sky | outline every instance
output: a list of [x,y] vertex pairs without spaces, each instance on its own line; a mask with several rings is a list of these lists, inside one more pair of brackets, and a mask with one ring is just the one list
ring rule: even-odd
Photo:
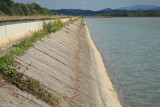
[[14,0],[15,2],[24,3],[30,3],[35,2],[42,6],[43,7],[45,7],[51,9],[77,9],[94,10],[100,10],[106,8],[110,8],[115,9],[121,7],[131,6],[138,5],[149,5],[160,6],[160,0]]

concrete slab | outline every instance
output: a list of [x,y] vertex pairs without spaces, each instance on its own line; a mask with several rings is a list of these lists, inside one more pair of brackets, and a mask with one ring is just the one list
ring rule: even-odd
[[48,35],[40,41],[36,42],[33,47],[29,48],[24,55],[19,57],[17,55],[15,59],[19,67],[20,65],[21,67],[18,72],[22,72],[26,75],[32,78],[37,80],[42,84],[43,84],[48,91],[56,95],[61,96],[63,101],[61,105],[63,107],[102,107],[102,102],[100,98],[99,91],[100,88],[97,84],[95,73],[94,71],[90,60],[88,44],[85,35],[86,35],[85,28],[81,27],[81,20],[79,20],[67,26],[66,26],[61,30],[55,33]]

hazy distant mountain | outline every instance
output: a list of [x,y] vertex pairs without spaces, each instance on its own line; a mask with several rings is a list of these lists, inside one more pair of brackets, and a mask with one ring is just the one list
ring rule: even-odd
[[132,6],[117,8],[120,10],[142,10],[146,11],[149,10],[153,10],[159,7],[160,6],[156,6],[142,5],[135,5],[137,6]]
[[76,9],[65,9],[55,10],[53,9],[50,11],[55,12],[56,12],[60,14],[72,15],[76,16],[83,15],[89,15],[104,14],[118,13],[122,13],[127,11],[128,12],[145,12],[156,11],[160,11],[160,5],[159,7],[157,6],[153,6],[139,5],[135,5],[137,6],[123,7],[116,9],[107,8],[97,11],[88,10]]
[[106,8],[104,9],[101,10],[104,11],[113,10],[110,8]]
[[76,16],[83,15],[90,15],[103,14],[114,13],[118,13],[126,11],[124,10],[119,10],[105,9],[98,11],[87,10],[75,9],[65,9],[55,10],[53,9],[50,11],[55,12],[56,12],[60,14],[72,15]]
[[153,10],[157,11],[160,11],[160,7],[158,7]]
[[95,15],[95,12],[90,10],[86,10],[76,9],[65,9],[55,10],[53,9],[50,11],[55,12],[56,12],[60,14],[73,15],[77,16],[78,15]]

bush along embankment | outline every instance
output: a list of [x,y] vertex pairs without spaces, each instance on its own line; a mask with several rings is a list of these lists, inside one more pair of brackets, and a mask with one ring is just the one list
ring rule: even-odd
[[40,82],[33,79],[29,77],[28,77],[22,73],[18,72],[18,69],[20,69],[20,66],[19,68],[14,60],[14,56],[19,56],[25,54],[26,50],[30,47],[33,46],[33,42],[34,43],[38,40],[40,40],[48,34],[52,32],[55,32],[59,30],[64,26],[76,20],[77,20],[77,18],[75,19],[70,19],[68,22],[64,23],[61,22],[60,19],[55,20],[57,21],[46,23],[44,21],[43,25],[43,29],[39,31],[34,33],[32,37],[24,39],[23,41],[15,45],[12,46],[16,48],[15,49],[10,51],[9,53],[4,56],[3,55],[0,59],[0,74],[6,81],[7,82],[12,84],[23,91],[25,91],[35,96],[39,99],[40,99],[45,102],[51,105],[52,106],[58,106],[60,103],[62,98],[54,96],[52,93],[48,92]]

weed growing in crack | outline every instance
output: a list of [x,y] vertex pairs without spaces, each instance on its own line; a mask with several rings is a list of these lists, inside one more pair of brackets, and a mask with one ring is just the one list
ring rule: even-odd
[[[14,56],[20,56],[24,54],[25,54],[26,50],[32,46],[34,45],[32,44],[38,40],[42,40],[40,39],[44,37],[44,36],[52,32],[55,32],[59,30],[64,26],[69,24],[69,22],[63,23],[60,20],[60,19],[55,20],[57,21],[46,23],[44,21],[43,25],[43,29],[39,31],[34,33],[32,37],[28,38],[27,38],[21,42],[15,45],[12,46],[16,48],[16,49],[9,52],[9,53],[2,57],[0,57],[0,73],[7,82],[12,84],[16,86],[23,91],[25,91],[35,96],[39,99],[40,99],[53,106],[57,106],[61,102],[61,98],[56,97],[52,94],[48,92],[48,91],[44,89],[43,85],[41,84],[37,81],[24,75],[24,74],[17,71],[18,68],[18,71],[21,67],[19,66],[16,70],[17,65],[14,60]],[[72,19],[74,20],[70,20],[71,23],[76,20],[78,19]],[[29,69],[26,66],[26,70],[23,70],[24,72]]]

